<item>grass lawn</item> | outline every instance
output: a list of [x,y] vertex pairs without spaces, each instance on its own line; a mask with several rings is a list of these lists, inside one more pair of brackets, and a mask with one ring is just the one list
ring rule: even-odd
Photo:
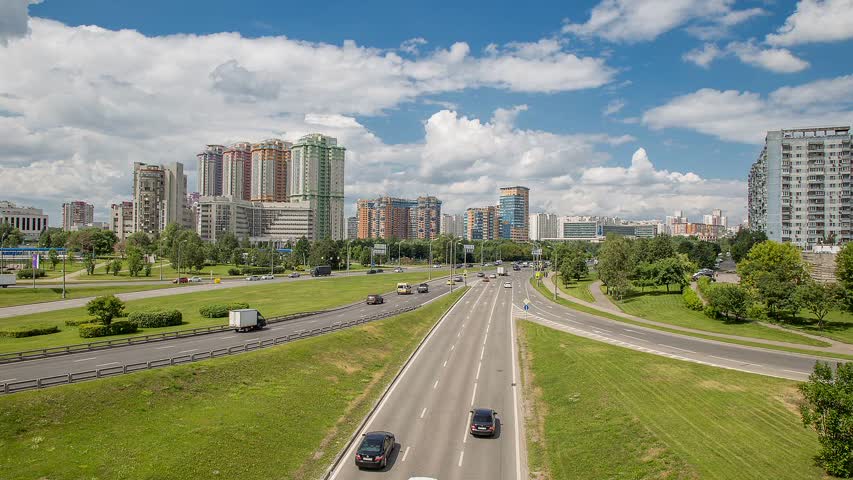
[[[62,287],[46,288],[40,288],[33,289],[6,289],[0,290],[0,307],[48,302],[62,300]],[[177,285],[168,284],[160,285],[94,286],[79,286],[75,284],[69,284],[66,289],[66,299],[82,298],[86,297],[121,293],[179,287]],[[188,284],[180,284],[181,288]]]
[[526,398],[533,401],[527,421],[528,444],[531,472],[545,471],[555,479],[629,478],[712,479],[755,478],[800,480],[826,478],[812,459],[819,449],[816,435],[802,425],[797,409],[798,396],[796,382],[683,362],[603,344],[528,322],[519,322],[519,341],[525,353],[523,363]]
[[[160,277],[160,263],[152,264],[151,276],[146,277],[141,273],[136,277],[131,277],[127,269],[127,262],[123,260],[123,270],[116,276],[106,271],[106,266],[99,267],[95,269],[95,273],[91,276],[84,274],[77,278],[82,281],[131,281],[158,280]],[[228,273],[229,268],[236,268],[231,264],[217,264],[219,265],[206,266],[199,271],[192,270],[190,271],[182,270],[181,276],[199,276],[205,278],[209,278],[212,271],[213,277],[232,277]],[[165,264],[162,269],[164,279],[172,279],[177,277],[177,270],[173,268],[170,264]]]
[[63,478],[139,479],[318,479],[434,322],[464,293],[462,289],[415,311],[348,330],[249,353],[163,369],[0,397],[0,462],[6,479]]
[[177,308],[183,313],[184,325],[152,329],[141,329],[139,333],[89,339],[80,339],[77,327],[64,325],[66,320],[77,320],[89,318],[83,307],[36,314],[0,318],[0,326],[7,327],[30,325],[58,325],[61,332],[48,335],[20,338],[0,337],[0,352],[19,351],[137,335],[169,331],[227,323],[227,318],[211,319],[201,317],[198,311],[201,306],[211,303],[246,302],[253,308],[257,308],[266,318],[294,313],[327,309],[362,300],[369,294],[392,291],[398,282],[416,283],[427,279],[426,272],[370,275],[320,279],[283,283],[263,284],[233,288],[130,301],[126,303],[126,312],[158,308]]
[[597,279],[597,275],[595,272],[591,272],[589,276],[579,281],[574,281],[566,287],[562,281],[558,281],[559,276],[553,280],[558,282],[558,285],[561,291],[571,296],[594,304],[595,300],[590,291],[590,285]]
[[[747,346],[767,349],[784,351],[829,358],[853,360],[853,355],[849,355],[800,349],[792,347],[777,346],[748,341],[723,338],[718,337],[711,334],[703,334],[681,331],[669,328],[646,324],[626,318],[601,310],[576,303],[561,297],[555,302],[571,309],[620,322],[682,335],[687,336]],[[548,291],[543,287],[537,287],[532,278],[531,280],[531,286],[545,296],[548,300],[553,302],[552,293]]]
[[815,317],[810,312],[803,310],[796,321],[782,324],[785,327],[803,331],[810,334],[822,336],[846,343],[853,343],[853,314],[843,311],[832,311],[824,318],[823,327],[819,330]]
[[818,346],[828,346],[826,343],[804,337],[795,333],[776,330],[751,321],[737,322],[728,322],[710,318],[703,313],[688,309],[684,303],[682,296],[675,288],[670,294],[663,287],[651,288],[647,287],[645,292],[638,292],[614,303],[626,313],[651,320],[678,326],[693,328],[710,332],[734,335]]

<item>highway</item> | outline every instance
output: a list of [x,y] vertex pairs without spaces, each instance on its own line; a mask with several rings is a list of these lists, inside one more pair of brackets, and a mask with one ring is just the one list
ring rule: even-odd
[[384,294],[385,304],[378,305],[354,304],[338,310],[273,324],[260,331],[240,333],[229,331],[114,348],[32,360],[0,365],[0,384],[15,381],[20,381],[123,365],[155,360],[241,345],[247,342],[284,336],[306,330],[325,327],[335,323],[351,320],[404,307],[423,304],[449,292],[449,286],[445,285],[446,278],[430,282],[430,293],[406,295]]
[[[439,323],[392,386],[361,432],[380,430],[395,433],[397,445],[386,468],[381,471],[359,471],[353,462],[358,440],[345,452],[342,460],[332,472],[332,479],[353,479],[384,478],[404,480],[413,477],[426,477],[445,480],[480,478],[485,479],[526,479],[525,453],[523,449],[522,420],[518,415],[520,395],[511,312],[512,290],[503,288],[502,281],[494,280],[490,283],[474,282],[472,288]],[[474,407],[494,408],[498,413],[499,424],[495,438],[474,438],[469,433],[469,411]]]

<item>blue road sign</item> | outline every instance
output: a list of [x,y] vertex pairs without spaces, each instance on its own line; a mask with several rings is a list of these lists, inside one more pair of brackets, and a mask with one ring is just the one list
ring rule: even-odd
[[292,249],[288,248],[279,248],[275,250],[280,253],[291,253],[292,251]]
[[524,310],[527,311],[529,310],[529,304],[525,304],[524,306]]

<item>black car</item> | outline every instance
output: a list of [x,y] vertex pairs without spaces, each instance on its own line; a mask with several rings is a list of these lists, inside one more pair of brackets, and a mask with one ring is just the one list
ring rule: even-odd
[[370,269],[365,273],[370,274],[375,274],[377,273],[375,269]]
[[386,468],[388,459],[392,452],[395,446],[395,437],[391,432],[378,431],[363,434],[363,439],[356,452],[355,459],[355,463],[358,468]]
[[381,295],[377,294],[372,294],[367,296],[366,303],[368,305],[384,304],[384,299]]
[[421,283],[417,288],[417,292],[420,293],[428,293],[429,291],[429,285],[426,283]]
[[476,408],[471,411],[470,434],[477,436],[494,436],[496,431],[497,422],[496,418],[497,412],[488,408]]

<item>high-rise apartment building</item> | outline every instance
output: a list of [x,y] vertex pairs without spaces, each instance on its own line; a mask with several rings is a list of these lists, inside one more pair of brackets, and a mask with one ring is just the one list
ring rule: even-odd
[[251,201],[266,201],[283,202],[288,200],[287,189],[288,162],[291,157],[291,143],[277,139],[269,139],[251,145]]
[[152,234],[161,231],[170,223],[176,223],[182,226],[190,227],[186,203],[187,193],[187,177],[183,172],[183,165],[177,162],[167,167],[146,164],[138,162],[134,164],[134,173],[133,190],[134,194],[133,207],[133,232],[140,231]]
[[500,214],[500,237],[514,240],[520,242],[528,241],[529,235],[529,188],[521,186],[501,187],[499,200]]
[[532,240],[537,241],[545,239],[559,238],[559,227],[558,216],[554,214],[541,213],[529,214],[529,239]]
[[444,214],[441,216],[440,233],[443,235],[449,235],[462,238],[465,238],[465,224],[467,220],[467,215],[454,215]]
[[469,240],[494,240],[500,238],[501,218],[500,219],[499,207],[493,206],[478,208],[470,208],[466,210],[466,219],[465,238]]
[[416,238],[421,239],[434,239],[439,235],[441,218],[441,208],[442,202],[434,196],[422,196],[417,199],[416,215],[417,219],[417,227]]
[[720,225],[724,227],[728,227],[727,222],[727,217],[722,214],[722,210],[718,209],[714,209],[710,215],[708,214],[703,215],[703,223],[709,225]]
[[224,149],[222,156],[222,164],[223,168],[222,175],[222,190],[221,195],[226,196],[231,196],[237,199],[250,200],[251,196],[252,160],[252,155],[251,144],[247,142],[238,142]]
[[367,200],[363,199],[357,201],[358,238],[367,238],[428,239],[435,238],[440,231],[441,201],[432,196],[422,196],[415,200],[390,197],[383,197]]
[[358,239],[358,216],[352,216],[346,218],[346,228],[345,237],[347,240]]
[[750,171],[749,186],[749,228],[763,230],[771,240],[786,242],[808,249],[819,243],[845,243],[853,239],[851,199],[853,192],[851,185],[851,128],[847,126],[803,128],[767,132],[764,148]]
[[120,241],[125,239],[134,232],[133,213],[134,215],[133,202],[125,201],[118,204],[111,204],[110,228],[116,235]]
[[62,229],[68,231],[75,227],[79,228],[94,223],[94,205],[81,201],[73,201],[62,204]]
[[48,215],[44,214],[42,210],[34,207],[28,207],[18,206],[14,203],[7,201],[0,201],[0,224],[7,223],[21,231],[26,240],[34,240],[38,239],[42,232],[48,228]]
[[288,193],[290,202],[308,202],[313,213],[313,238],[318,239],[330,238],[336,240],[342,239],[344,228],[344,186],[345,148],[337,144],[335,138],[316,133],[303,136],[292,146],[290,160],[288,164],[287,177]]
[[203,151],[197,154],[198,164],[198,191],[200,195],[207,196],[217,196],[223,194],[223,152],[226,148],[221,145],[207,145]]
[[191,220],[192,216],[187,204],[187,177],[183,172],[183,163],[176,162],[164,168],[164,184],[163,207],[164,211],[161,217],[161,230],[171,223],[176,223],[186,228],[190,228],[194,227]]

